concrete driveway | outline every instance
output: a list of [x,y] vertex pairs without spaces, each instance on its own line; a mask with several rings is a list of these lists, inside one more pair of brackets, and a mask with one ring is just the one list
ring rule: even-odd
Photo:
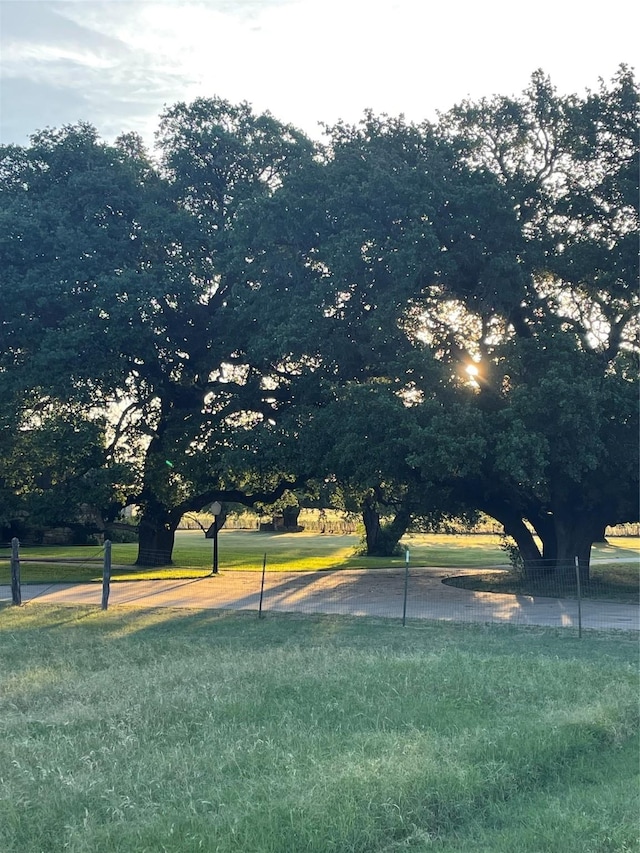
[[[404,570],[342,570],[313,572],[266,572],[262,612],[293,612],[372,616],[402,619],[404,606]],[[442,584],[443,578],[452,575],[451,569],[411,568],[407,587],[406,619],[438,619],[461,622],[489,622],[558,627],[578,627],[578,604],[576,600],[476,592]],[[216,576],[192,580],[111,582],[109,604],[145,607],[172,607],[205,609],[258,610],[260,599],[261,573],[224,571]],[[26,584],[22,586],[22,603],[37,601],[52,604],[101,604],[102,589],[99,583],[55,584]],[[640,630],[640,607],[636,605],[588,601],[581,604],[582,627],[596,629]],[[0,585],[0,599],[11,599],[11,588]],[[464,574],[466,570],[456,570],[456,575]]]

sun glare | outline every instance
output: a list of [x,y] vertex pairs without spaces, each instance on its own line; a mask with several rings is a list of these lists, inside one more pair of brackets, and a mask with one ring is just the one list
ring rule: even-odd
[[468,377],[467,384],[472,387],[476,389],[480,388],[479,380],[480,376],[480,368],[478,364],[471,362],[465,366],[465,371]]

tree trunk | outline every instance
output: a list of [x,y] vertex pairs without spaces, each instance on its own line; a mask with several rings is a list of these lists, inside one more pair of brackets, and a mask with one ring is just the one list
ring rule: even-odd
[[139,526],[139,533],[138,554],[136,562],[137,566],[154,567],[164,565],[172,565],[172,554],[175,538],[175,533],[179,520],[173,518],[169,512],[162,508],[146,506],[143,510]]
[[366,556],[372,556],[377,555],[377,550],[379,547],[381,530],[380,519],[377,503],[374,496],[369,496],[362,502],[362,517],[365,530]]
[[543,559],[543,565],[550,570],[554,569],[557,563],[558,555],[557,537],[554,528],[554,530],[543,538],[541,537],[543,545],[543,551],[542,555]]
[[607,545],[608,543],[606,536],[606,524],[599,524],[594,535],[594,543],[598,543]]
[[405,506],[401,506],[390,523],[385,525],[381,525],[378,504],[374,496],[369,496],[362,503],[362,516],[365,529],[366,551],[366,556],[392,557],[395,553],[400,539],[406,531],[411,520],[411,514]]
[[148,447],[145,460],[144,481],[140,505],[141,513],[138,537],[139,544],[136,565],[148,567],[171,565],[175,534],[181,515],[175,516],[167,506],[170,501],[160,495],[170,495],[173,491],[170,486],[173,466],[165,449],[164,442],[164,435],[167,429],[167,414],[171,407],[169,401],[163,400],[159,426]]
[[523,562],[523,569],[527,577],[536,577],[543,565],[543,557],[530,530],[519,515],[504,505],[499,506],[494,503],[486,503],[481,508],[489,515],[497,520],[503,527],[505,534],[513,538],[517,545]]
[[297,530],[298,526],[298,520],[301,509],[299,505],[285,506],[282,511],[284,530]]
[[590,576],[590,562],[591,548],[601,525],[594,524],[593,520],[577,514],[561,514],[555,513],[554,519],[557,541],[556,575],[571,584],[575,584],[575,559],[578,558],[581,583],[588,584]]
[[399,541],[406,532],[411,522],[411,514],[406,507],[401,506],[391,522],[382,528],[383,537],[385,542],[386,550],[384,556],[391,556],[395,554]]
[[527,577],[533,578],[539,574],[542,564],[542,556],[533,536],[531,532],[522,519],[515,517],[512,517],[502,520],[504,531],[515,540],[523,562],[523,569]]
[[540,565],[543,570],[547,572],[551,572],[555,570],[557,559],[557,536],[553,516],[546,512],[538,512],[527,515],[527,520],[531,523],[542,544],[542,557]]

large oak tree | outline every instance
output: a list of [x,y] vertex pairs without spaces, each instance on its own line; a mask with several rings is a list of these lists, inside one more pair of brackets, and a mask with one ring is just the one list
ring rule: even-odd
[[[638,518],[637,321],[637,88],[630,73],[623,68],[611,84],[583,98],[559,96],[544,75],[537,72],[524,96],[463,104],[431,127],[368,114],[359,125],[332,128],[323,160],[296,176],[270,202],[272,229],[256,266],[262,265],[266,281],[273,260],[293,280],[306,278],[324,324],[318,364],[322,366],[337,427],[324,464],[334,470],[341,457],[344,474],[355,457],[348,450],[361,440],[355,466],[363,495],[379,490],[405,466],[404,487],[417,482],[443,506],[483,510],[498,519],[517,540],[529,570],[545,567],[572,571],[575,556],[587,576],[591,543],[600,538],[606,525]],[[387,425],[389,466],[364,417],[353,417],[353,391],[344,394],[345,382],[366,386],[381,380],[407,405],[394,408],[397,420]],[[417,423],[412,450],[395,438],[404,434],[408,418]]]
[[[484,410],[488,450],[484,475],[465,486],[472,501],[503,522],[516,539],[528,565],[570,571],[577,556],[586,578],[592,542],[601,538],[606,525],[638,519],[638,295],[637,291],[638,187],[638,88],[629,69],[622,67],[612,82],[583,97],[561,97],[541,71],[533,76],[530,88],[518,99],[502,97],[461,105],[442,121],[442,130],[454,143],[460,157],[476,174],[493,174],[509,198],[523,238],[519,252],[526,277],[523,298],[510,312],[496,311],[484,295],[484,283],[479,278],[470,288],[475,304],[453,284],[452,293],[480,323],[473,346],[480,357],[478,407]],[[530,528],[540,537],[542,549],[531,535]]]
[[[140,508],[139,564],[170,562],[175,529],[183,513],[220,499],[251,502],[278,496],[294,478],[256,454],[247,466],[247,444],[255,452],[262,431],[268,444],[280,408],[286,404],[297,368],[289,352],[270,336],[258,303],[249,323],[239,290],[252,288],[244,273],[246,250],[233,234],[240,211],[258,196],[271,194],[287,174],[312,155],[312,146],[301,134],[266,115],[256,116],[247,105],[235,106],[220,100],[202,100],[169,108],[162,118],[159,133],[160,163],[152,165],[135,137],[124,137],[111,147],[99,141],[92,127],[80,125],[37,134],[28,148],[8,147],[1,151],[3,203],[1,304],[2,370],[9,373],[17,393],[55,395],[111,417],[113,426],[105,457],[129,461],[139,483],[124,501]],[[269,300],[279,297],[273,288]]]

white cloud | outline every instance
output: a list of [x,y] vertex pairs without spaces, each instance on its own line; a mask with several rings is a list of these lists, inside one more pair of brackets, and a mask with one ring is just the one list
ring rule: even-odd
[[91,114],[84,117],[101,127],[143,128],[148,138],[164,105],[201,96],[219,95],[233,101],[248,100],[259,110],[269,109],[274,115],[317,135],[319,121],[358,120],[366,108],[419,120],[431,117],[464,98],[521,91],[536,68],[543,67],[561,91],[580,91],[596,85],[598,76],[611,77],[620,61],[633,63],[637,49],[634,26],[624,26],[628,0],[610,0],[605,11],[570,0],[539,0],[534,6],[500,0],[443,2],[432,0],[202,0],[191,2],[86,1],[24,3],[47,12],[49,23],[29,38],[24,32],[12,41],[11,26],[4,28],[2,50],[3,74],[32,81],[46,79],[62,91],[80,93]]
[[72,49],[62,46],[33,43],[9,45],[3,52],[3,73],[13,76],[19,75],[36,79],[42,74],[55,73],[57,64],[73,63],[93,69],[105,70],[114,67],[114,61],[108,58],[88,49]]

